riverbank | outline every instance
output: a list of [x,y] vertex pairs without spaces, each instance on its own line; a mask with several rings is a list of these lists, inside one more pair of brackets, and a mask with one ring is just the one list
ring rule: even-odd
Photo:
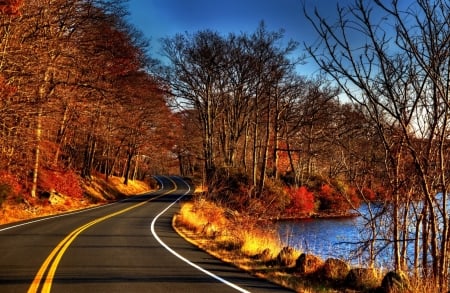
[[333,259],[323,260],[313,255],[284,246],[269,223],[265,225],[239,213],[232,212],[205,200],[195,200],[183,203],[179,213],[173,218],[173,225],[176,231],[188,241],[223,261],[234,265],[252,274],[298,292],[310,293],[315,292],[333,293],[338,292],[385,292],[380,289],[383,276],[382,272],[359,267],[352,267],[341,260]]
[[269,218],[270,220],[275,221],[286,221],[301,220],[322,219],[339,219],[354,218],[359,216],[360,215],[356,212],[350,211],[346,212],[340,212],[336,213],[332,212],[310,213],[304,214],[300,214],[288,216],[280,216],[272,218]]

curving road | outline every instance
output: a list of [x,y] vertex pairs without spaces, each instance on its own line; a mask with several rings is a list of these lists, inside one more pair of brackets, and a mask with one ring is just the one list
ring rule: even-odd
[[178,210],[178,200],[190,191],[188,184],[178,177],[165,177],[161,176],[157,178],[163,186],[160,190],[104,206],[71,213],[13,224],[0,226],[0,292],[96,292],[209,292],[291,292],[268,282],[253,277],[248,274],[221,262],[188,243],[174,232],[171,226],[172,214]]

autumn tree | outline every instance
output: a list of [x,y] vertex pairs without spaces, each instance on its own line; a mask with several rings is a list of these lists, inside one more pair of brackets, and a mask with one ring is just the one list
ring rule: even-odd
[[[349,7],[337,7],[338,17],[336,23],[331,23],[317,12],[308,16],[321,39],[320,43],[307,48],[311,55],[322,69],[331,76],[352,101],[360,105],[377,131],[377,136],[385,151],[385,171],[389,178],[388,188],[392,199],[388,206],[390,213],[390,239],[392,244],[395,268],[399,270],[406,269],[408,240],[414,239],[414,272],[426,276],[432,275],[440,291],[445,291],[448,286],[449,221],[448,216],[448,148],[449,74],[450,45],[449,41],[450,31],[448,19],[450,7],[445,1],[420,1],[404,6],[398,0],[387,3],[380,1],[371,2],[359,0]],[[411,208],[411,199],[421,204]],[[385,21],[379,22],[381,16]]]
[[[1,83],[0,134],[1,138],[0,165],[2,169],[18,175],[27,186],[33,196],[38,196],[39,170],[48,169],[55,171],[73,170],[88,178],[94,170],[110,174],[118,169],[111,158],[115,158],[123,172],[114,173],[130,178],[138,173],[136,154],[150,155],[151,142],[144,140],[148,133],[166,127],[162,115],[170,117],[170,111],[165,103],[162,84],[145,71],[153,61],[146,55],[147,40],[124,20],[127,12],[123,2],[118,0],[102,1],[61,0],[43,1],[26,1],[21,8],[19,17],[2,16],[0,26],[4,33],[1,39],[0,67],[4,78]],[[166,140],[168,150],[172,141]]]

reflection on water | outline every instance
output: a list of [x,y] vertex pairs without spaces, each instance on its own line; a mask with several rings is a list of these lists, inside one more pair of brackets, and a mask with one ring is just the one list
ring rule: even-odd
[[284,244],[297,248],[301,251],[315,254],[320,256],[325,259],[329,257],[339,258],[349,260],[351,250],[355,248],[355,243],[359,241],[358,226],[361,222],[359,217],[353,218],[314,219],[285,221],[281,221],[276,224],[279,232],[280,238]]
[[[281,241],[286,245],[296,248],[301,251],[317,255],[324,259],[330,258],[330,257],[343,259],[355,265],[367,263],[368,254],[367,251],[355,251],[362,246],[360,244],[362,240],[360,233],[364,226],[364,220],[360,217],[351,217],[347,218],[330,218],[280,221],[275,224]],[[390,246],[386,245],[384,250],[379,253],[375,265],[379,267],[389,268],[392,264],[390,253]],[[368,214],[368,206],[362,205],[359,209],[360,214]],[[375,244],[379,250],[384,243],[381,242]],[[373,211],[382,208],[372,205]]]

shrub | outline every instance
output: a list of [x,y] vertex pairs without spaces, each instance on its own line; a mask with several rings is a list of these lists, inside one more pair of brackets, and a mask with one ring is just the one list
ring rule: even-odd
[[361,203],[355,191],[350,188],[346,188],[342,191],[342,185],[337,188],[329,184],[323,184],[319,191],[317,195],[320,203],[319,208],[320,210],[325,211],[331,210],[335,212],[342,212],[347,211],[353,206],[357,207]]
[[309,213],[314,211],[315,205],[315,200],[314,193],[309,191],[305,186],[303,186],[296,188],[287,188],[287,192],[291,200],[290,204],[288,207],[287,212],[292,214],[299,213]]
[[363,187],[361,191],[362,195],[363,196],[365,200],[372,201],[376,200],[376,193],[371,189],[367,187]]
[[9,195],[19,195],[22,191],[22,187],[20,183],[19,185],[19,181],[18,178],[9,173],[4,171],[0,171],[0,185],[5,185],[9,186]]
[[79,177],[72,171],[60,171],[43,169],[40,174],[39,181],[39,187],[45,191],[54,191],[69,197],[76,198],[81,198],[83,195],[83,191],[80,184]]

